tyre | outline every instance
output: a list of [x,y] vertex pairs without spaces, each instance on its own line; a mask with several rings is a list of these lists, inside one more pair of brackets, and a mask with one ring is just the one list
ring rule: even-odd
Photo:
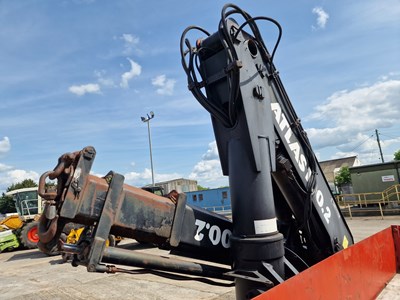
[[23,226],[19,236],[22,245],[26,248],[30,249],[37,248],[37,243],[39,242],[38,229],[38,222],[34,221],[26,224]]

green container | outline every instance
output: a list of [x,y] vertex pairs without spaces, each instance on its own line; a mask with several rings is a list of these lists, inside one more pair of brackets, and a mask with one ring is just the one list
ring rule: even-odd
[[392,162],[362,166],[352,167],[349,168],[352,182],[353,190],[354,194],[355,193],[381,192],[393,185],[400,183],[399,179],[400,167],[400,161],[392,161]]

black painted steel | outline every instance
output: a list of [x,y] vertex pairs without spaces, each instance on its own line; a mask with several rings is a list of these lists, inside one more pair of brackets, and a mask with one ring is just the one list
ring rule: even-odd
[[[181,38],[182,65],[187,75],[189,89],[204,108],[210,113],[224,175],[229,175],[231,194],[233,225],[232,239],[233,272],[237,277],[236,288],[238,300],[253,296],[259,291],[264,290],[288,277],[283,270],[285,264],[292,275],[294,265],[301,270],[352,244],[353,238],[322,173],[305,132],[285,91],[273,62],[274,56],[283,31],[278,22],[268,17],[253,17],[233,4],[228,4],[223,7],[217,32],[211,34],[199,27],[191,26],[184,31]],[[278,28],[278,38],[271,55],[267,50],[256,21],[268,21]],[[186,37],[191,30],[200,31],[205,37],[193,44]],[[293,263],[284,258],[284,246]],[[233,16],[245,20],[240,24],[234,20]]]

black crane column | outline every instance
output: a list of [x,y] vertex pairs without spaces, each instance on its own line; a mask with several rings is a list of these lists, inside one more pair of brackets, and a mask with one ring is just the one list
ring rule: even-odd
[[229,162],[230,173],[229,178],[231,194],[233,227],[233,233],[231,241],[234,264],[233,269],[236,276],[236,299],[246,299],[256,296],[260,291],[264,291],[281,281],[284,274],[284,265],[283,261],[284,251],[282,234],[278,233],[273,198],[270,171],[268,141],[264,138],[260,138],[260,152],[262,152],[262,171],[258,172],[250,168],[249,154],[244,144],[239,140],[232,140],[229,144]]
[[[222,167],[224,175],[229,175],[231,195],[233,230],[231,241],[233,260],[233,270],[230,274],[236,278],[236,299],[250,298],[284,280],[284,254],[283,235],[278,232],[274,201],[271,173],[275,167],[275,135],[271,105],[271,89],[267,80],[260,71],[264,63],[255,42],[251,36],[242,31],[235,36],[233,45],[236,58],[223,46],[226,41],[222,41],[220,31],[197,43],[201,73],[207,97],[199,100],[211,114]],[[232,20],[228,20],[229,33],[239,26]]]

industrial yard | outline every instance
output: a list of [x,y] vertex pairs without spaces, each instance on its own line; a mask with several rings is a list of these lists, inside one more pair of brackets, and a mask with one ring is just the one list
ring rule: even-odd
[[104,1],[76,0],[72,1],[12,2],[2,5],[3,71],[0,75],[4,88],[0,119],[2,131],[0,138],[0,299],[198,299],[275,300],[400,299],[400,144],[398,119],[400,86],[400,72],[397,68],[399,48],[392,40],[398,33],[399,11],[395,2],[382,5],[369,0],[350,5],[345,1],[323,4],[278,2],[266,6],[263,1],[228,3],[171,1],[158,3],[129,1],[113,4]]

